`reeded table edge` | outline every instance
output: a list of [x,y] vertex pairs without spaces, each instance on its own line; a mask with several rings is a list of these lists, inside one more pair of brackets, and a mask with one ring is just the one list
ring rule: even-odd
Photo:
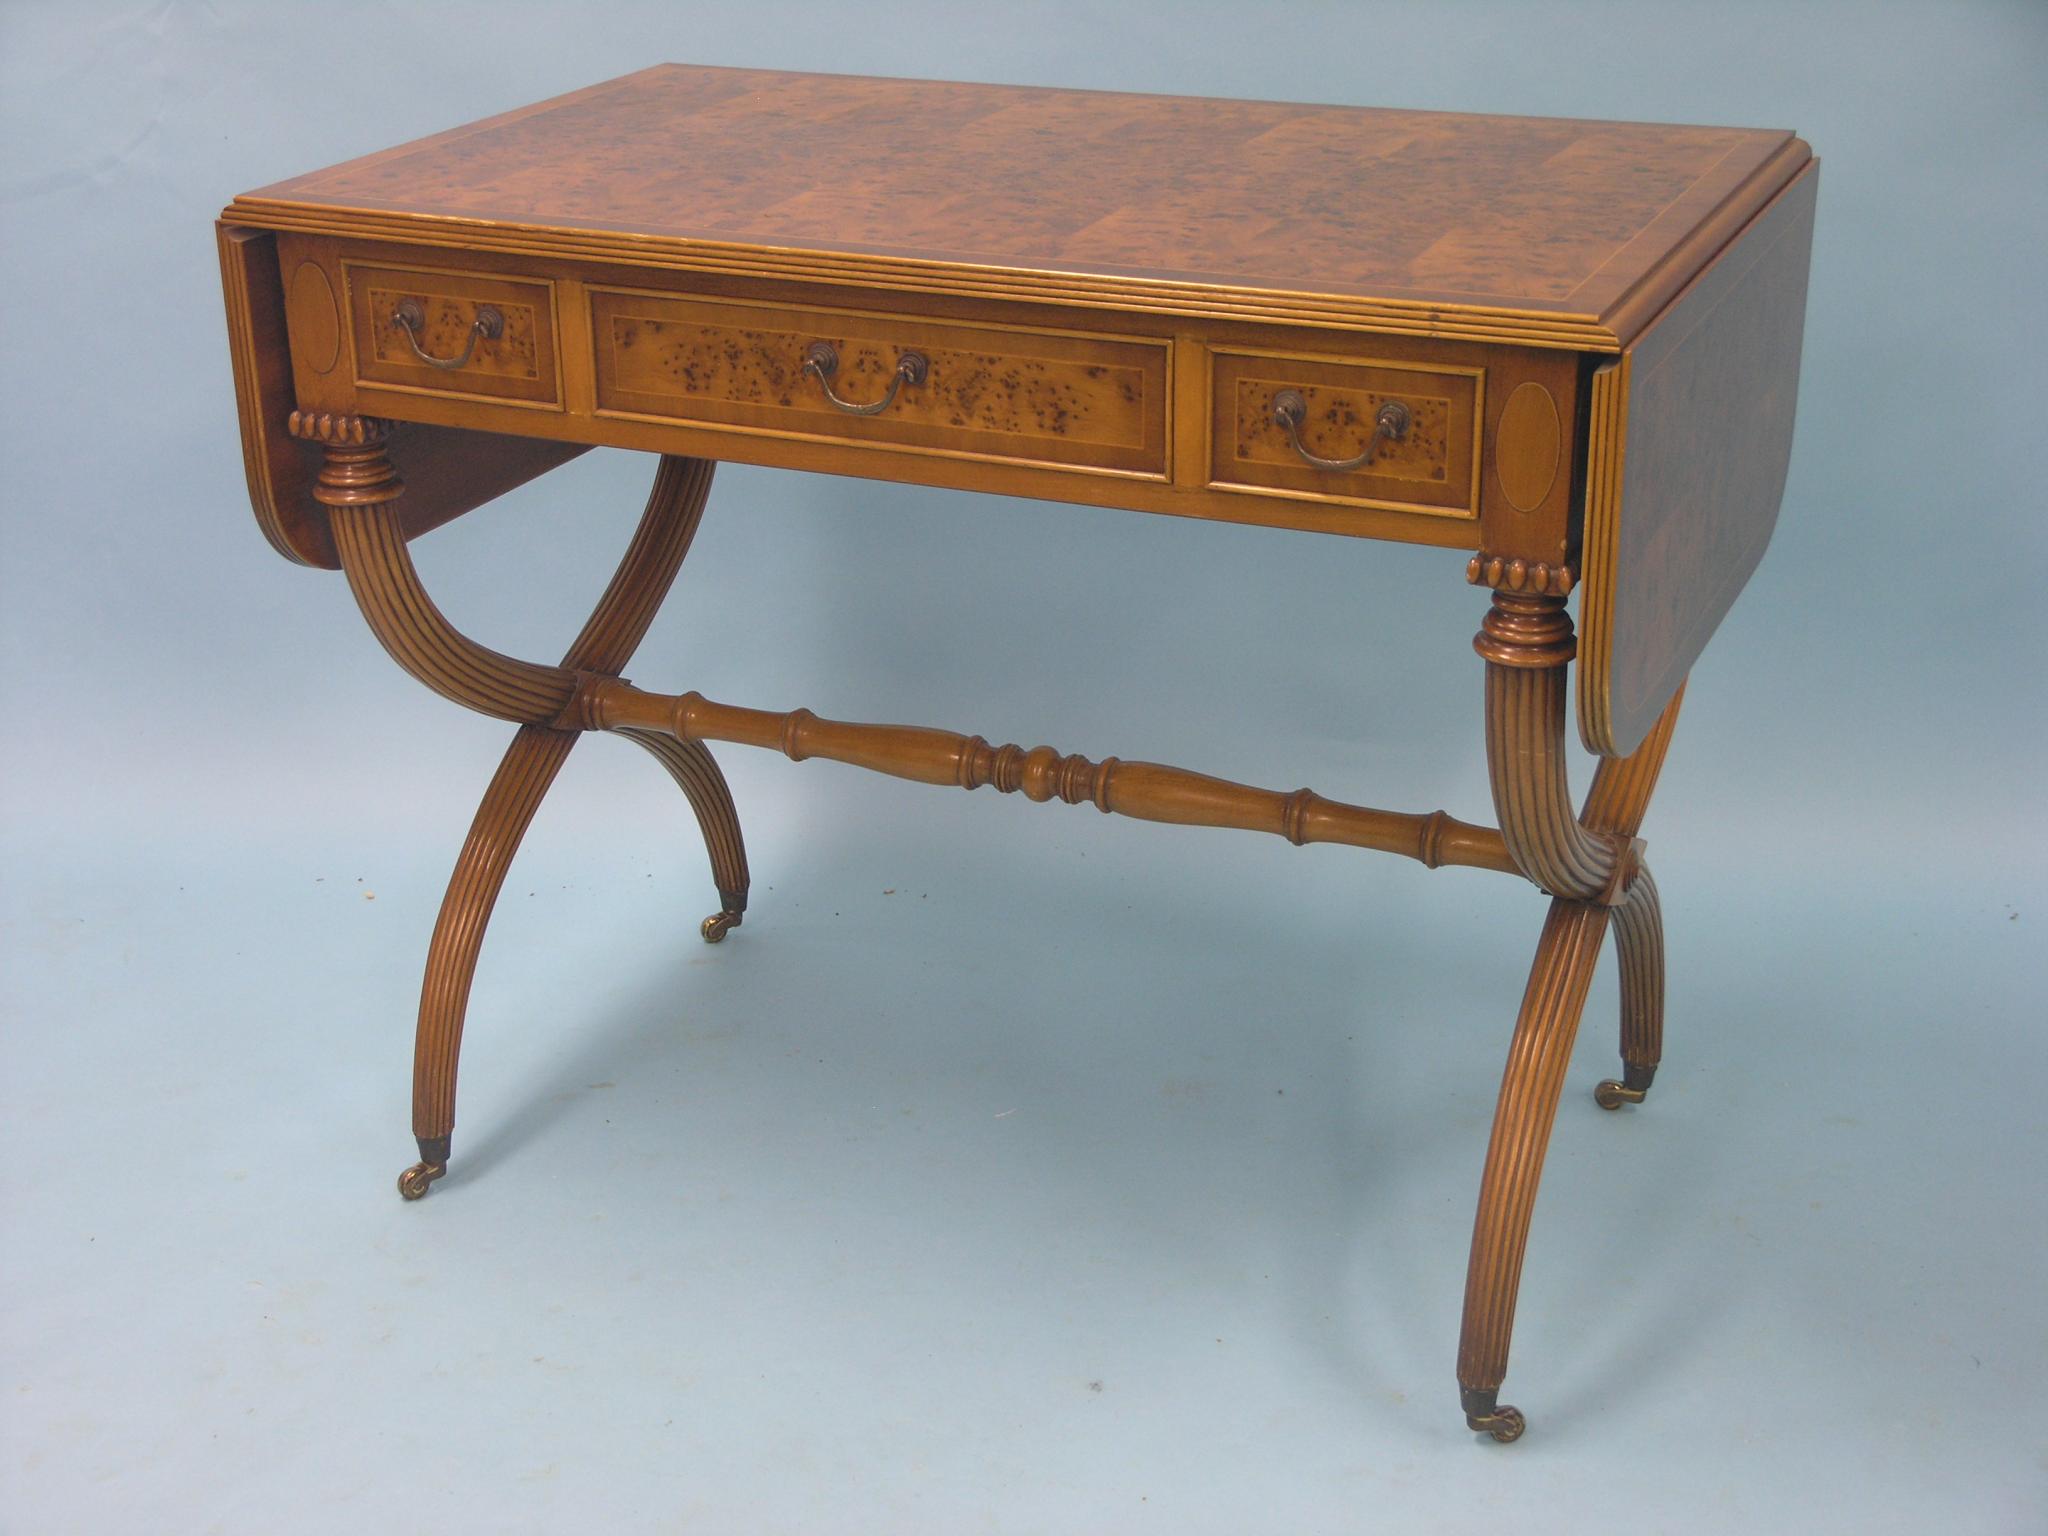
[[1392,334],[1604,353],[1618,353],[1812,157],[1803,139],[1790,138],[1655,267],[1600,314],[1452,303],[1422,297],[1356,296],[1287,290],[1124,272],[1025,267],[898,256],[859,248],[785,247],[647,234],[595,225],[571,228],[483,218],[405,213],[243,194],[221,212],[228,225],[422,246],[782,281],[1173,316],[1357,329]]

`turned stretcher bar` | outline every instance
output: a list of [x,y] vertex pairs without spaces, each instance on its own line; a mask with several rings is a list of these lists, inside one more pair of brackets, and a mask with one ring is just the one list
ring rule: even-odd
[[571,705],[566,722],[587,729],[662,731],[682,741],[721,741],[781,751],[795,761],[821,757],[911,781],[971,789],[986,785],[1039,802],[1092,803],[1101,811],[1161,823],[1243,829],[1279,835],[1295,844],[1332,843],[1398,854],[1433,868],[1451,864],[1520,874],[1500,830],[1461,822],[1440,810],[1425,814],[1395,812],[1332,801],[1305,788],[1290,793],[1258,788],[1156,763],[1058,754],[1052,747],[991,746],[984,738],[924,727],[846,722],[819,717],[807,709],[775,712],[718,703],[693,692],[672,696],[646,692],[620,679],[591,677]]

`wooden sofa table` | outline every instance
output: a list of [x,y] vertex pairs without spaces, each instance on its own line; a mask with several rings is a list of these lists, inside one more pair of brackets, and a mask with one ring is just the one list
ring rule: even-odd
[[[413,1115],[420,1158],[399,1180],[411,1200],[447,1171],[463,1016],[485,926],[523,831],[581,733],[608,730],[643,746],[677,781],[702,827],[720,905],[702,931],[714,943],[742,921],[750,879],[734,804],[707,742],[736,743],[1167,822],[1248,829],[1523,876],[1551,898],[1510,1046],[1479,1194],[1457,1370],[1469,1426],[1508,1442],[1525,1420],[1499,1401],[1532,1206],[1574,1036],[1604,935],[1613,929],[1621,974],[1620,1075],[1594,1090],[1603,1107],[1643,1103],[1661,1055],[1663,962],[1659,900],[1638,837],[1691,667],[1763,553],[1779,509],[1790,447],[1818,166],[1788,132],[1446,114],[663,66],[237,197],[217,224],[242,440],[257,522],[284,556],[340,571],[393,659],[436,692],[518,726],[462,848],[429,948],[418,1024]],[[1237,784],[1158,764],[1063,755],[927,728],[849,723],[643,690],[620,677],[692,543],[718,459],[1456,549],[1465,580],[1489,592],[1478,635],[1495,828]],[[558,666],[511,659],[457,633],[421,588],[407,542],[598,444],[661,454],[648,506],[614,579]],[[1576,812],[1565,779],[1566,681],[1574,658],[1578,728],[1599,766]]]

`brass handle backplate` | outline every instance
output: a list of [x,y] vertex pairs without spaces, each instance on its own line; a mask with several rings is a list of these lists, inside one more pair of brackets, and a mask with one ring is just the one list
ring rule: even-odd
[[841,412],[859,416],[875,416],[888,409],[905,383],[914,388],[923,384],[929,374],[929,362],[920,352],[906,350],[900,354],[888,388],[878,400],[865,404],[858,404],[841,398],[833,391],[830,381],[838,368],[837,350],[828,342],[820,340],[809,343],[803,353],[802,372],[817,378],[827,400]]
[[1271,420],[1283,429],[1298,456],[1312,467],[1327,471],[1348,471],[1370,464],[1383,441],[1399,441],[1408,434],[1412,418],[1409,406],[1399,401],[1384,402],[1376,414],[1374,431],[1365,448],[1358,455],[1345,459],[1323,458],[1311,452],[1301,441],[1299,430],[1307,415],[1307,403],[1302,393],[1294,389],[1285,389],[1274,395]]
[[479,308],[460,354],[453,358],[439,358],[425,351],[420,344],[420,335],[426,325],[422,306],[415,299],[407,298],[399,301],[394,310],[393,321],[403,331],[416,358],[426,365],[442,370],[455,370],[463,367],[472,359],[478,339],[496,341],[504,332],[504,321],[501,312],[495,307],[486,305]]

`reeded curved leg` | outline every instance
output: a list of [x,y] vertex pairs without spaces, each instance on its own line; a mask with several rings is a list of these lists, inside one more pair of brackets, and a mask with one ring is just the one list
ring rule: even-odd
[[658,760],[684,792],[696,816],[709,854],[714,882],[720,897],[721,909],[703,920],[700,931],[705,942],[718,943],[729,929],[740,925],[747,902],[749,874],[737,816],[727,784],[711,753],[701,744],[637,729],[622,729],[616,733],[636,742]]
[[[622,669],[652,621],[692,542],[708,496],[714,464],[710,461],[663,456],[635,541],[587,627],[565,658],[563,667],[615,676]],[[736,811],[723,775],[706,747],[646,733],[622,731],[656,758],[686,794],[704,838],[721,907],[700,928],[706,942],[718,942],[730,927],[738,926],[746,906],[749,877]]]
[[510,864],[535,813],[578,738],[577,733],[527,725],[515,734],[484,796],[459,855],[430,942],[416,1035],[413,1122],[422,1160],[401,1174],[397,1186],[407,1200],[419,1199],[445,1173],[451,1146],[457,1071],[467,1003],[485,931]]
[[1620,984],[1621,1052],[1625,1071],[1621,1080],[1605,1079],[1595,1087],[1595,1101],[1606,1110],[1644,1102],[1653,1081],[1661,1055],[1664,993],[1663,928],[1656,884],[1646,868],[1638,873],[1623,904],[1614,911],[1613,926]]
[[1605,932],[1613,921],[1622,951],[1624,1059],[1654,1063],[1661,1033],[1661,927],[1656,892],[1635,839],[1663,762],[1680,703],[1676,698],[1635,755],[1601,762],[1581,815],[1572,816],[1565,778],[1564,670],[1574,651],[1572,627],[1560,596],[1499,592],[1474,647],[1487,660],[1486,715],[1489,767],[1504,840],[1520,868],[1553,896],[1510,1046],[1485,1166],[1469,1265],[1457,1373],[1468,1426],[1505,1443],[1521,1437],[1526,1422],[1519,1410],[1499,1405],[1532,1211],[1564,1077]]
[[1457,1373],[1469,1426],[1504,1442],[1520,1437],[1524,1423],[1519,1411],[1495,1404],[1506,1367],[1529,1224],[1563,1080],[1608,921],[1607,909],[1588,903],[1554,900],[1544,927],[1511,1044],[1483,1176],[1469,1267]]
[[[557,668],[520,661],[484,647],[455,631],[427,596],[412,564],[394,502],[403,490],[383,451],[389,425],[363,417],[293,417],[293,431],[326,445],[326,461],[313,494],[326,506],[345,573],[372,630],[401,666],[439,693],[479,711],[522,723],[477,812],[446,894],[430,948],[416,1040],[414,1122],[422,1159],[398,1180],[402,1195],[417,1200],[447,1169],[464,1013],[485,927],[519,841],[581,730],[589,723],[566,718],[587,676],[616,677],[649,627],[695,535],[715,468],[709,461],[663,456],[635,536],[598,605]],[[707,752],[699,745],[691,752],[655,751],[690,797],[710,849],[723,920],[743,910],[748,878],[730,793]]]
[[[1622,902],[1614,910],[1613,930],[1620,975],[1620,1043],[1624,1070],[1622,1080],[1606,1079],[1595,1087],[1595,1101],[1608,1110],[1645,1100],[1661,1058],[1665,985],[1663,920],[1658,890],[1648,868],[1638,862]],[[1596,773],[1581,819],[1587,826],[1607,828],[1631,839],[1640,828],[1675,729],[1684,694],[1682,687],[1637,752],[1626,759],[1603,759]]]

